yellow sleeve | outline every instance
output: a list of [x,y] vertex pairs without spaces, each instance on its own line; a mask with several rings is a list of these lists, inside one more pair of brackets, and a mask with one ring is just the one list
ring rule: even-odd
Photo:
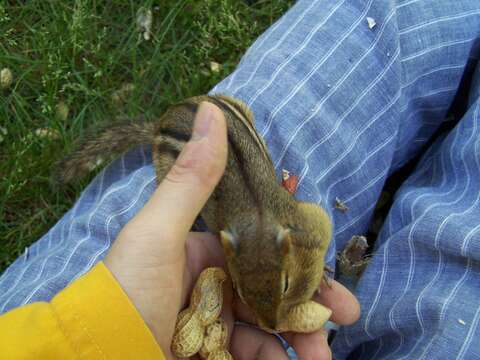
[[155,339],[134,306],[104,264],[100,262],[89,272],[75,281],[57,295],[49,303],[43,302],[35,303],[18,308],[0,316],[0,359],[7,359],[158,359],[166,359]]

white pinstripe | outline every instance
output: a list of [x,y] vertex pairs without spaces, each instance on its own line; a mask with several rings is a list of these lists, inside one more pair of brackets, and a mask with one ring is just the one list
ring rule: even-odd
[[[383,78],[395,61],[395,60],[399,53],[399,49],[397,49],[396,54],[391,60],[390,65],[384,69],[382,71],[364,90],[352,104],[339,118],[334,128],[322,138],[313,144],[305,153],[305,163],[299,177],[299,183],[302,182],[308,172],[309,168],[308,160],[309,158],[319,146],[326,142],[337,131],[341,124],[354,109],[359,105],[361,101],[378,82]],[[369,124],[362,129],[362,133],[378,119],[382,115],[391,108],[390,107],[384,111],[385,108],[375,114]],[[277,168],[285,153],[288,147],[288,143],[284,148],[285,150],[280,157],[276,164]],[[399,91],[394,98],[396,102],[400,97],[401,92]],[[301,127],[297,127],[298,131],[295,131],[297,134]],[[304,123],[305,124],[309,120],[310,116]],[[356,139],[359,139],[358,135]],[[319,182],[316,179],[315,182]]]
[[[449,104],[448,106],[430,107],[423,108],[419,108],[411,113],[410,114],[404,122],[405,123],[409,122],[412,117],[417,114],[421,112],[432,112],[447,111],[450,106]],[[422,120],[422,124],[439,125],[443,122],[436,122],[428,123]],[[396,153],[400,147],[404,145],[399,142],[396,147],[394,152]],[[424,138],[425,141],[429,139],[430,138]]]
[[[425,294],[434,284],[438,280],[443,263],[442,252],[437,249],[438,255],[438,263],[436,272],[430,282],[422,290],[419,295],[417,299],[415,308],[416,310],[416,315],[419,321],[421,333],[420,337],[423,339],[425,332],[424,323],[423,318],[421,312],[421,303]],[[414,351],[421,342],[422,341],[417,339],[416,343],[412,348],[409,353],[399,359],[408,359],[409,357]]]
[[424,142],[428,141],[429,138],[421,137],[423,138],[416,138],[412,141],[415,143],[426,143]]
[[[397,102],[401,95],[401,91],[398,91],[397,94],[390,102],[386,107],[375,114],[375,115],[367,126],[363,128],[361,132],[357,136],[355,140],[340,157],[337,158],[336,162],[329,166],[326,171],[323,172],[315,181],[315,185],[318,185],[318,183],[325,175],[329,173],[334,166],[339,163],[354,146],[363,132],[367,129],[383,115]],[[340,233],[346,230],[350,226],[352,225],[368,212],[364,212],[364,213],[356,217],[355,221],[351,221],[343,226],[336,234]],[[299,184],[305,175],[302,170],[302,174],[299,178]],[[371,205],[367,210],[367,211],[373,207]],[[398,129],[397,129],[394,136],[396,136]],[[308,170],[308,162],[307,164],[307,172]],[[372,204],[375,206],[375,203]]]
[[[457,283],[455,285],[452,290],[450,294],[447,298],[442,307],[440,315],[440,322],[444,322],[446,311],[450,303],[456,295],[459,289],[465,282],[470,271],[471,267],[471,261],[468,257],[466,268],[464,273]],[[436,334],[429,343],[426,347],[420,358],[425,358],[428,351],[441,334]]]
[[447,312],[447,310],[451,302],[456,296],[460,288],[465,282],[467,278],[467,277],[470,273],[472,263],[470,258],[467,258],[467,262],[464,274],[462,276],[459,280],[455,285],[450,294],[443,305],[440,314],[440,320],[442,323],[445,319],[445,316]]
[[[101,178],[101,185],[96,197],[94,204],[98,202],[96,209],[91,213],[89,219],[88,223],[88,227],[89,237],[91,232],[90,225],[91,219],[105,199],[105,197],[114,191],[116,191],[115,188],[111,190],[102,196],[104,176],[107,169],[102,171]],[[57,245],[43,261],[41,269],[38,273],[37,277],[29,283],[26,287],[34,283],[39,280],[44,270],[49,259],[56,255],[57,252],[63,250],[61,246],[62,246],[65,239],[66,238],[62,238],[58,245]],[[0,313],[4,311],[5,307],[8,303],[18,292],[18,291],[14,293],[5,301]],[[71,221],[68,233],[68,237],[69,239],[73,225],[77,222]],[[21,275],[21,279],[23,276],[33,264],[33,263],[26,268]],[[85,191],[78,201],[76,205],[77,206],[82,202],[80,201],[85,193]],[[13,287],[11,289],[12,292],[14,289],[18,283]],[[99,195],[102,198],[98,199]],[[8,292],[3,295],[5,296]],[[122,172],[124,171],[122,168]]]
[[477,329],[480,318],[480,307],[478,307],[472,322],[469,329],[466,340],[464,342],[456,359],[464,359],[467,351],[470,346],[474,334]]
[[473,11],[469,11],[462,13],[450,16],[448,16],[438,17],[433,20],[424,22],[422,23],[413,25],[405,28],[400,31],[399,30],[399,35],[403,35],[408,33],[425,27],[431,25],[451,20],[456,20],[471,16],[480,14],[480,11],[476,10],[471,10]]
[[[430,192],[426,192],[425,189],[421,190],[422,189],[415,189],[411,191],[414,192],[421,192],[421,194],[420,195],[416,197],[411,206],[410,211],[410,221],[412,221],[415,217],[414,213],[416,204],[422,199],[427,196],[437,196],[438,194],[434,191]],[[457,177],[455,177],[455,186],[451,189],[445,193],[440,194],[443,196],[447,196],[451,194],[451,193],[455,191],[457,184]],[[447,180],[447,176],[443,177],[442,178],[442,183],[439,188],[442,188]],[[401,213],[402,223],[406,224],[406,222],[403,217],[403,212]],[[445,170],[442,165],[442,168],[445,172]]]
[[[407,181],[412,182],[413,182],[429,170],[432,165],[433,162],[427,162],[427,164],[425,165],[420,169],[415,172]],[[388,237],[391,237],[393,234],[392,217],[393,219],[392,212],[390,211],[387,217],[389,230],[388,233]],[[401,208],[405,197],[403,197],[400,201],[399,207],[400,209],[399,213],[401,216]],[[399,223],[403,224],[403,220]],[[414,191],[412,190],[408,195],[412,192]],[[433,176],[432,179],[433,181]]]
[[311,2],[310,6],[305,9],[302,14],[288,29],[282,36],[279,40],[276,45],[265,52],[257,63],[255,69],[251,73],[248,79],[243,85],[239,86],[232,91],[232,94],[237,94],[238,90],[246,86],[254,77],[268,55],[279,47],[293,30],[297,28],[298,24],[303,20],[308,13],[320,0],[315,0]]
[[[480,191],[476,191],[478,192],[477,198],[473,204],[466,210],[462,212],[457,213],[449,214],[440,225],[437,230],[434,241],[434,247],[439,250],[439,235],[443,229],[443,227],[449,219],[450,217],[455,216],[464,215],[469,212],[477,206],[480,199]],[[441,312],[441,318],[443,322],[445,313],[444,310],[446,309],[447,303],[449,304],[451,300],[451,296],[449,296],[445,302]],[[476,116],[479,114],[476,112],[474,116],[474,123],[475,127],[472,133],[476,133]],[[479,143],[480,145],[480,140],[475,142],[475,154],[479,153],[477,152]],[[480,166],[478,162],[478,157],[475,157],[475,161],[477,166],[477,170],[480,170]],[[472,191],[465,185],[464,194],[468,191],[466,190]],[[429,345],[422,355],[423,356],[426,352],[429,347]],[[419,319],[421,319],[421,316],[417,311],[417,316],[420,316]],[[463,282],[464,277],[463,276],[460,282]],[[466,170],[468,166],[464,163]],[[461,199],[463,198],[463,195],[458,198]],[[423,326],[422,328],[422,338],[423,336]],[[418,341],[414,348],[418,345]],[[431,284],[436,280],[436,277]],[[465,274],[468,272],[468,267],[467,270]],[[440,249],[439,254],[441,255]],[[431,343],[434,341],[432,339]],[[467,268],[469,264],[468,262]]]
[[[39,276],[30,284],[32,284],[38,281],[41,277],[48,261],[55,253],[55,251],[53,251],[46,259],[42,266],[41,271],[40,269]],[[106,170],[102,171],[102,172],[100,180],[101,182],[100,190],[98,192],[95,198],[94,205],[98,200],[99,202],[99,197],[101,196],[103,188],[103,184]],[[120,160],[121,168],[121,177],[125,176],[126,169],[125,165],[124,156],[122,156]],[[70,238],[71,234],[71,232],[75,223],[75,221],[71,221],[70,224],[68,232],[67,238]],[[60,248],[63,243],[65,238],[63,236],[60,242],[58,247],[57,245],[56,251],[57,250],[63,250]],[[88,224],[88,230],[90,234],[90,224]],[[67,222],[63,224],[64,226]],[[77,202],[80,203],[80,201]],[[63,233],[63,228],[62,231]]]
[[[103,201],[103,195],[100,199],[101,194],[102,196],[104,182],[105,174],[108,169],[108,168],[102,170],[100,177],[100,185],[99,190],[96,195],[93,204],[96,204]],[[46,265],[47,262],[50,257],[54,256],[57,250],[62,250],[61,245],[63,244],[65,237],[62,238],[59,244],[46,259],[39,274],[43,274],[43,269]],[[121,177],[125,177],[126,170],[124,158],[126,156],[122,156],[120,160],[121,168]],[[67,238],[70,238],[73,227],[76,221],[71,221],[68,232]],[[142,147],[142,165],[140,168],[144,166],[146,162],[146,158]],[[90,226],[91,216],[89,220],[87,225],[89,236],[91,232]],[[32,284],[36,282],[39,278],[31,282]],[[82,201],[79,199],[77,203],[78,204]],[[63,224],[62,228],[68,222],[68,221]]]
[[[417,197],[413,203],[411,207],[411,209],[410,213],[411,219],[414,219],[414,212],[415,204],[425,196],[431,195],[435,195],[435,191],[430,193],[424,193]],[[440,186],[441,189],[445,184],[447,180],[447,177],[442,175],[442,182]],[[443,162],[443,157],[441,157],[442,167],[443,174],[446,174],[446,171],[445,166]],[[458,136],[458,130],[455,135],[454,140],[452,144],[452,148],[453,150],[453,145],[456,141]],[[442,193],[442,196],[448,196],[453,190],[453,189],[445,193]],[[457,177],[456,177],[454,189],[456,187],[457,179]],[[402,211],[402,219],[403,217],[403,205],[401,209]],[[451,159],[452,165],[453,167],[453,159]],[[417,189],[413,189],[412,191],[417,191]],[[409,195],[407,193],[405,197]],[[435,240],[435,244],[437,243]],[[403,223],[405,223],[404,220]]]
[[386,275],[388,270],[388,240],[385,245],[383,251],[383,264],[381,273],[380,282],[376,294],[372,303],[372,305],[368,311],[363,328],[366,334],[371,340],[376,339],[370,332],[368,328],[371,320],[378,304],[385,282]]
[[112,220],[121,215],[132,209],[137,204],[139,199],[141,195],[144,191],[146,187],[150,186],[152,182],[156,181],[156,175],[152,179],[147,182],[138,195],[137,199],[125,208],[115,213],[110,215],[106,220],[107,240],[104,247],[100,249],[94,254],[92,256],[90,260],[86,266],[77,274],[73,280],[81,276],[88,271],[102,254],[110,248],[113,238],[110,232],[110,225]]
[[[386,139],[383,143],[379,145],[371,151],[370,151],[368,156],[361,162],[359,164],[352,172],[345,176],[332,183],[327,189],[325,198],[326,197],[328,200],[330,193],[331,189],[336,185],[346,179],[350,178],[360,170],[370,158],[387,145],[396,137],[397,133],[398,132],[394,132],[390,137]],[[344,198],[343,202],[348,205],[346,200]],[[383,171],[379,174],[383,174],[387,171]]]
[[[408,279],[407,284],[400,298],[399,297],[389,312],[390,324],[392,330],[399,330],[396,325],[393,316],[394,311],[399,302],[403,299],[406,293],[409,289],[413,278],[415,261],[414,250],[413,238],[412,236],[415,229],[420,222],[426,215],[431,209],[439,206],[450,205],[453,203],[449,202],[437,202],[429,206],[415,221],[412,225],[409,232],[408,237],[408,243],[411,250],[411,254],[413,254],[413,258],[411,258],[411,263],[409,275]],[[461,159],[464,164],[466,163],[464,161],[465,149],[467,145],[475,134],[473,130],[470,137],[467,141],[462,148],[461,153]],[[447,193],[442,195],[447,195],[453,191],[457,188],[458,177],[455,171],[453,171],[455,175],[455,182],[453,187]],[[400,344],[395,351],[391,354],[392,356],[398,352],[401,348],[403,344],[404,340],[404,335],[400,333],[401,338],[400,340]],[[453,142],[449,152],[451,156],[453,149]],[[453,169],[453,159],[450,155],[450,160]],[[471,177],[467,174],[469,179]],[[414,206],[412,203],[412,208]]]
[[[343,330],[343,335],[344,341],[348,348],[353,348],[352,344],[349,339],[348,334],[350,327],[344,327]],[[361,356],[360,357],[361,359]]]
[[422,50],[416,53],[414,53],[402,59],[401,62],[404,62],[409,61],[429,53],[430,52],[441,49],[445,47],[463,44],[477,40],[475,36],[474,38],[455,41],[451,41],[438,44],[432,47],[425,49]]
[[473,237],[480,229],[480,224],[479,224],[470,231],[466,236],[463,242],[462,241],[461,251],[461,255],[465,257],[468,255],[467,252],[470,242]]
[[[270,79],[262,88],[258,89],[252,97],[247,101],[247,105],[251,106],[256,100],[267,88],[271,86],[283,69],[289,64],[305,49],[312,39],[327,22],[343,4],[346,0],[341,0],[332,10],[329,14],[310,31],[302,43],[292,55],[293,56],[287,58],[284,62],[277,67]],[[332,54],[345,39],[350,34],[360,21],[360,16],[358,22],[354,24],[340,40],[335,43],[335,46],[330,49],[311,70],[308,74],[299,84],[305,83],[311,76]],[[370,2],[367,6],[370,7],[372,0]],[[367,10],[363,11],[366,13]]]
[[[316,106],[314,113],[310,115],[305,119],[295,128],[294,132],[283,148],[280,154],[279,158],[275,164],[276,169],[277,168],[288,150],[289,147],[296,137],[301,128],[313,119],[318,112],[325,101],[324,97],[320,102],[320,104]],[[399,60],[402,62],[416,58],[429,52],[449,45],[455,45],[465,43],[474,39],[471,39],[467,41],[447,42],[424,50],[415,54],[413,54],[406,58]],[[270,126],[273,121],[273,117],[269,122],[267,122],[265,130],[262,133],[263,138],[269,130]],[[327,97],[330,93],[329,98],[333,93],[331,89],[327,95]],[[336,83],[335,88],[338,88],[341,84]],[[345,80],[345,76],[341,79]],[[359,65],[357,63],[355,66]],[[434,95],[433,93],[429,95]]]
[[[304,119],[295,129],[291,137],[280,153],[279,160],[275,163],[275,167],[277,168],[291,143],[296,137],[299,131],[312,119],[318,114],[327,100],[332,97],[345,81],[364,60],[376,46],[381,39],[384,32],[389,22],[393,18],[394,12],[393,10],[387,17],[381,28],[377,34],[375,40],[368,49],[356,62],[319,101],[315,107],[313,112]],[[282,101],[278,107],[273,110],[266,123],[265,128],[262,133],[264,137],[272,125],[274,118],[279,112],[303,87],[314,74],[330,57],[333,53],[343,42],[364,20],[362,16],[358,20],[340,40],[314,67],[295,87],[291,93]],[[397,47],[395,59],[390,59],[388,68],[391,67],[399,54],[400,49]],[[371,7],[372,0],[370,0],[367,7],[362,15],[365,15]],[[369,88],[379,81],[381,77],[377,76],[375,80],[370,83]],[[369,90],[365,89],[362,93],[363,97]],[[385,74],[387,70],[383,69],[381,74]]]
[[465,62],[464,64],[446,65],[442,65],[436,68],[434,68],[416,77],[405,84],[402,84],[402,88],[404,89],[414,84],[420,79],[423,77],[439,72],[446,70],[460,69],[462,70],[462,72],[465,67]]
[[[334,250],[333,250],[326,260],[325,263],[328,263],[326,264],[333,262],[334,259],[336,259],[336,254]],[[335,247],[337,246],[333,247],[333,248],[337,248]]]
[[[388,106],[377,113],[367,125],[363,127],[361,131],[357,133],[355,138],[341,155],[337,157],[335,161],[326,168],[315,180],[315,184],[317,184],[328,175],[333,168],[348,155],[348,153],[352,151],[358,141],[363,133],[368,129],[386,113],[392,106]],[[390,103],[395,102],[400,98],[401,92],[398,92],[396,97],[394,97]],[[394,133],[396,137],[398,133],[398,126]],[[387,141],[391,141],[388,138]],[[318,147],[316,144],[314,147]]]
[[424,0],[410,0],[412,1],[407,1],[401,4],[397,5],[397,7],[395,8],[399,9],[405,6],[410,5],[417,2],[422,1]]
[[[10,287],[10,289],[3,294],[1,298],[4,298],[10,293],[15,291],[17,286],[31,267],[42,259],[35,259],[39,261],[32,261],[32,263],[25,267],[23,271],[21,272],[14,285]],[[51,251],[49,255],[42,261],[41,269],[34,280],[30,281],[28,285],[32,284],[39,279],[43,273],[47,262],[53,255],[61,246],[63,242],[63,238]],[[83,192],[79,199],[72,210],[72,213],[69,220],[65,220],[65,221],[62,225],[62,229],[60,233],[62,233],[66,223],[72,220],[75,215],[79,205],[82,199],[86,192]],[[5,312],[5,307],[8,303],[13,297],[17,293],[15,292],[4,302],[0,313]],[[101,195],[101,191],[103,186],[103,178],[104,172],[102,172],[101,179],[102,179],[97,196]],[[54,232],[55,228],[50,231]]]
[[[401,296],[397,300],[393,305],[388,315],[391,329],[400,336],[400,343],[397,349],[394,353],[402,347],[404,341],[404,337],[398,328],[395,323],[394,316],[393,312],[398,304],[404,297],[410,288],[413,277],[415,270],[415,250],[414,245],[412,241],[410,241],[411,237],[411,230],[408,237],[408,243],[410,254],[410,261],[409,272],[406,285]],[[385,245],[388,246],[389,242]],[[383,292],[383,287],[382,290]]]
[[[397,328],[392,326],[393,319],[391,316],[391,312],[389,315],[390,322],[390,326],[395,333],[400,337],[400,343],[397,349],[394,353],[398,351],[401,347],[403,343],[403,335]],[[418,171],[414,176],[414,178],[416,178],[426,170],[429,167],[425,166],[423,171]],[[379,288],[377,292],[378,297],[379,296],[383,293],[383,283]],[[388,248],[389,244],[390,246],[390,240],[386,242],[385,247]],[[392,231],[390,228],[390,232],[389,238],[393,237]],[[456,141],[456,135],[455,138],[452,144],[452,148]],[[390,226],[391,228],[391,220],[392,216],[390,214]],[[410,267],[409,273],[409,277],[410,279],[411,269]],[[432,175],[432,181],[434,180],[433,173]],[[398,299],[397,301],[394,305],[395,307],[398,301]],[[444,176],[447,173],[443,172]],[[401,201],[400,206],[402,206],[402,202]],[[443,165],[443,157],[442,160],[441,158]]]
[[[477,190],[477,197],[475,201],[469,208],[464,211],[457,213],[452,213],[447,216],[438,227],[434,240],[434,246],[438,248],[439,246],[439,237],[443,230],[446,225],[450,219],[455,216],[464,215],[472,210],[477,206],[480,199],[480,190]],[[465,194],[470,193],[472,190],[468,188],[470,185],[466,185],[462,194],[452,205],[461,202]],[[468,184],[470,184],[470,178],[467,165],[465,163],[465,167],[467,171],[467,178]],[[477,149],[478,141],[475,144],[475,149]],[[479,167],[476,168],[479,169]]]
[[[33,262],[26,267],[25,267],[15,282],[10,288],[9,290],[2,294],[1,298],[5,298],[7,294],[15,290],[17,286],[31,267],[42,259],[36,259],[31,261]],[[58,245],[51,251],[50,255],[45,258],[42,263],[42,268],[41,266],[42,271],[38,272],[37,279],[38,279],[42,272],[48,259],[52,257],[56,250],[60,248],[63,242],[63,238]],[[78,207],[86,192],[83,192],[72,210],[72,214],[70,217],[70,221],[75,215]],[[102,172],[101,177],[100,189],[99,190],[97,196],[101,195],[101,191],[103,186],[103,178],[104,172]],[[0,312],[1,313],[3,312],[6,304],[11,298],[11,296],[4,304]],[[61,234],[64,230],[64,226],[69,221],[65,221],[62,225]],[[99,199],[96,197],[95,202]],[[4,284],[1,282],[0,286]]]
[[[70,213],[69,220],[70,221],[73,217],[74,216],[79,205],[80,201],[83,197],[85,193],[86,192],[82,193],[79,199],[73,208]],[[5,281],[6,281],[8,272],[13,268],[13,266],[9,266],[5,272],[0,277],[0,288],[3,286]],[[19,276],[15,282],[15,283],[11,288],[11,289],[17,286],[20,281],[27,270],[27,268],[24,269],[24,270]],[[49,232],[48,236],[51,237],[52,233],[56,230],[57,230],[57,225],[55,225]],[[61,232],[61,234],[64,230],[65,224],[69,221],[64,221]],[[6,293],[4,293],[0,298],[4,297]],[[29,265],[29,266],[33,265],[33,263]]]
[[379,345],[376,351],[371,358],[371,360],[375,360],[377,356],[380,352],[383,346],[383,339],[381,336],[379,339]]
[[345,224],[340,228],[335,231],[335,235],[337,235],[341,233],[349,228],[357,222],[363,217],[368,214],[375,208],[376,204],[374,201],[373,204],[369,205],[362,214],[360,214],[354,218],[349,221],[349,222]]
[[378,174],[373,178],[361,189],[357,192],[347,198],[344,199],[343,202],[348,205],[348,203],[352,201],[355,198],[364,192],[374,184],[380,180],[387,176],[388,172],[388,168]]
[[[71,260],[74,256],[78,248],[84,243],[91,238],[91,232],[90,227],[92,219],[99,209],[107,197],[130,185],[131,181],[137,177],[137,175],[141,173],[143,169],[139,168],[140,169],[135,170],[127,183],[123,185],[113,189],[107,193],[103,196],[101,201],[96,208],[91,214],[89,218],[88,225],[88,235],[82,239],[78,241],[76,245],[71,252],[66,261],[60,272],[51,277],[46,279],[35,287],[31,293],[27,296],[23,303],[24,304],[28,303],[38,290],[50,281],[55,279],[61,276],[67,268]],[[135,202],[136,203],[140,197],[144,189],[153,181],[157,178],[154,176],[146,182],[139,192]],[[110,216],[116,216],[115,214]]]
[[406,105],[401,108],[399,112],[401,113],[405,112],[408,108],[411,102],[417,100],[421,99],[435,95],[437,95],[441,93],[446,92],[456,91],[458,88],[458,86],[452,86],[448,87],[438,88],[434,90],[432,90],[418,97],[408,99]]
[[[399,205],[399,211],[402,225],[406,223],[403,216],[404,210],[404,205],[405,201],[409,195],[415,194],[419,189],[415,188],[407,192],[403,195]],[[442,180],[441,184],[438,188],[443,188],[447,181],[446,172],[444,160],[443,156],[440,156],[440,160],[442,169]],[[421,197],[431,195],[435,195],[435,193],[425,193],[415,198],[415,199],[411,207],[411,220],[415,219],[414,218],[414,208],[416,203]],[[454,136],[452,144],[452,148],[456,142],[458,138],[458,131]],[[432,176],[432,184],[433,182],[433,174]],[[442,194],[442,196],[446,194]]]
[[[262,46],[265,42],[277,29],[281,23],[281,21],[277,20],[275,24],[270,28],[263,38],[264,39],[257,39],[252,46],[250,46],[246,52],[242,57],[239,64],[238,63],[238,67],[242,64],[244,59],[248,58],[249,55],[259,48],[263,47]],[[237,71],[234,71],[229,77],[229,81],[227,85],[225,86],[225,90],[231,89],[230,88],[237,73]],[[212,90],[211,93],[215,93],[217,88],[221,83],[220,81]]]
[[[401,223],[405,223],[404,216],[404,212],[403,207],[404,201],[409,194],[410,196],[410,193],[418,192],[420,190],[416,189],[413,189],[402,198],[399,209],[400,209],[400,215]],[[412,220],[414,216],[413,214],[416,201],[417,202],[424,196],[430,195],[428,193],[424,193],[417,197],[411,207],[411,218]],[[443,187],[444,183],[447,179],[443,178],[441,187]],[[444,171],[445,172],[443,160],[441,157],[442,167]],[[455,134],[455,138],[454,142],[455,142],[457,138]],[[426,95],[431,97],[431,94]],[[412,100],[415,100],[419,98],[416,98]],[[405,108],[405,110],[408,106],[408,104]],[[448,92],[449,88],[447,88]],[[394,151],[397,151],[398,147],[397,149]]]
[[[436,89],[418,97],[409,99],[406,104],[399,112],[400,113],[404,112],[412,101],[435,95],[443,92],[447,92],[457,90],[457,87],[446,87],[444,88]],[[336,126],[333,131],[332,131],[314,144],[311,148],[307,150],[305,157],[308,161],[309,156],[322,144],[332,136],[338,129],[342,120],[346,117],[342,115]],[[309,167],[307,160],[304,166],[299,177],[299,185],[304,178],[307,174]],[[292,137],[287,144],[281,156],[277,162],[277,166],[280,163],[288,148],[288,144],[293,141],[293,137]],[[365,90],[355,102],[354,105],[359,103],[362,97],[366,95]],[[395,97],[398,101],[400,98],[401,92],[404,90],[401,87],[400,89]],[[385,112],[387,111],[396,104],[396,100],[390,107],[385,110]],[[363,133],[372,123],[371,121],[368,126],[362,129]],[[367,91],[370,87],[371,83],[366,89]],[[384,72],[388,71],[387,67]],[[355,146],[355,143],[350,144]],[[321,176],[326,176],[327,173]],[[352,106],[349,108],[352,109],[353,110]],[[331,170],[332,166],[329,167]],[[293,135],[295,138],[295,134]],[[351,148],[352,146],[348,147]]]

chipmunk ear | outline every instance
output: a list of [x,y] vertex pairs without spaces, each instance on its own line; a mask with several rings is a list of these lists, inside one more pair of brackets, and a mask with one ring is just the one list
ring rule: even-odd
[[227,257],[232,257],[236,255],[238,243],[234,236],[231,232],[227,231],[220,231],[220,235],[222,246]]
[[276,240],[277,244],[282,251],[283,255],[286,255],[290,253],[292,249],[293,243],[292,245],[292,240],[291,233],[290,229],[281,227],[278,232]]

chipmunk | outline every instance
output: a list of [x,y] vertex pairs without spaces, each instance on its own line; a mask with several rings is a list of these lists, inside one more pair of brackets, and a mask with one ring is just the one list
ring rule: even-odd
[[227,123],[228,141],[228,155],[225,173],[200,214],[211,232],[219,235],[226,257],[228,269],[235,288],[240,298],[253,312],[260,327],[273,331],[280,328],[282,320],[293,306],[309,301],[319,287],[324,275],[324,258],[331,236],[331,223],[324,209],[314,204],[296,201],[277,181],[274,167],[264,142],[255,130],[253,113],[243,103],[233,98],[219,95],[193,97],[169,108],[161,118],[154,123],[145,122],[119,125],[108,128],[97,136],[88,140],[60,165],[62,181],[67,182],[84,174],[98,158],[107,154],[118,155],[136,145],[151,144],[158,182],[162,181],[191,135],[194,118],[200,103],[205,100],[221,108]]

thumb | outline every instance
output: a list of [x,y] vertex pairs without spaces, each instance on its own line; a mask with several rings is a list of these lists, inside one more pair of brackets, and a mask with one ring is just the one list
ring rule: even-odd
[[[162,238],[172,240],[183,248],[184,241],[193,223],[218,183],[225,169],[227,156],[227,133],[224,115],[218,107],[208,102],[202,102],[195,117],[194,125],[191,140],[187,142],[176,161],[149,201],[133,220],[139,220],[144,228],[162,234]],[[181,238],[183,243],[178,243]]]

